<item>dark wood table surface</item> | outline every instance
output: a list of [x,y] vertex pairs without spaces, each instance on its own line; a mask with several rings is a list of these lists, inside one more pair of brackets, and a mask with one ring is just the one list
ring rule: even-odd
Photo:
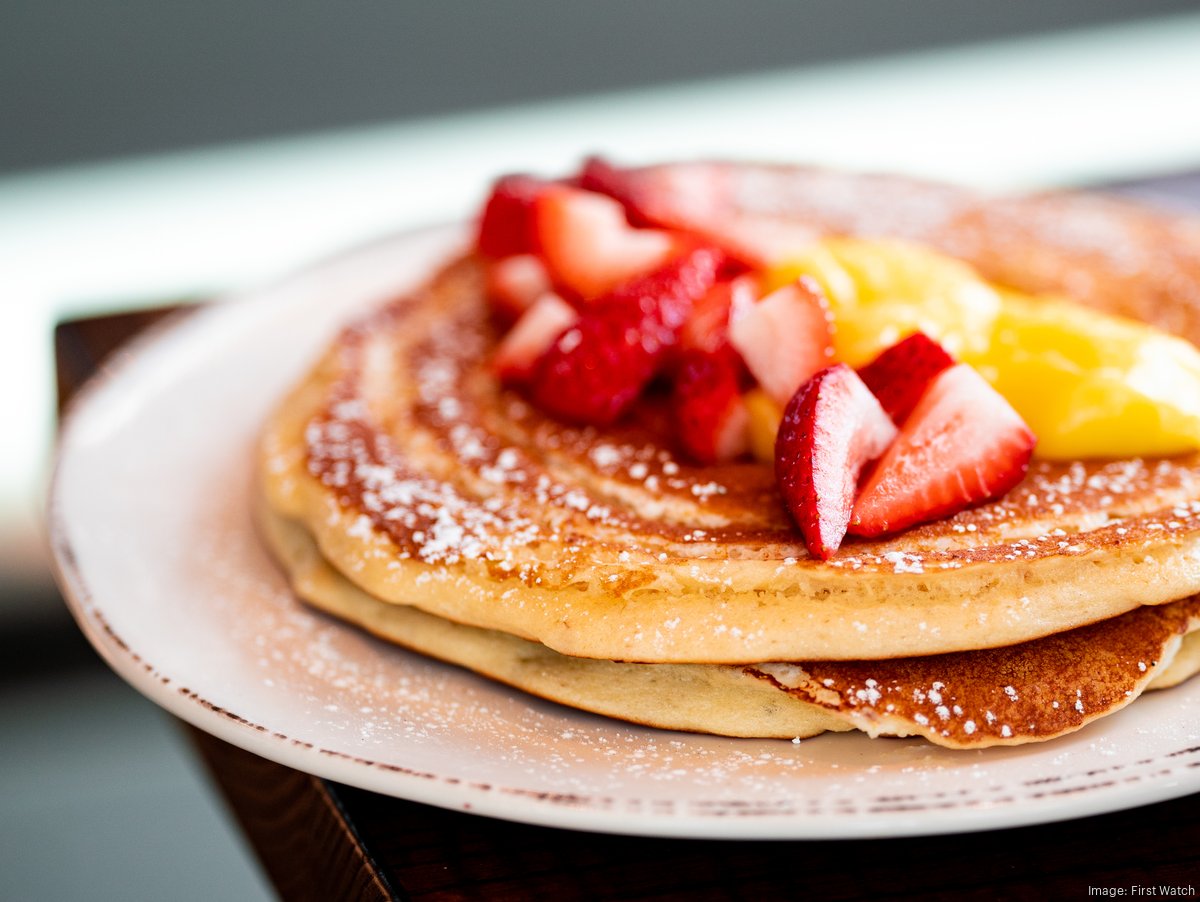
[[[897,898],[966,899],[1064,899],[1089,897],[1089,888],[1123,888],[1128,897],[1139,887],[1190,886],[1200,893],[1200,794],[1126,811],[1033,827],[933,837],[872,840],[766,842],[657,839],[603,835],[515,824],[394,799],[308,775],[258,757],[182,724],[283,899],[743,899],[808,898],[832,900]],[[165,309],[61,323],[55,332],[60,400],[65,402],[115,348],[169,311]],[[1126,182],[1116,189],[1155,200],[1200,209],[1200,171]]]

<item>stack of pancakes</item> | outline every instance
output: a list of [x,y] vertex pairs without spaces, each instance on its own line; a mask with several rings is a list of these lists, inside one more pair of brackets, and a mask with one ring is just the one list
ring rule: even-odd
[[[346,328],[268,423],[260,446],[258,515],[264,536],[303,600],[389,640],[569,706],[666,728],[755,737],[807,737],[830,729],[925,737],[941,746],[970,747],[1048,740],[1125,706],[1147,689],[1174,686],[1200,668],[1200,456],[1034,463],[1024,481],[1002,499],[880,541],[849,540],[825,563],[810,557],[783,509],[770,466],[746,461],[699,467],[676,455],[662,403],[649,399],[629,420],[607,430],[567,426],[542,414],[496,381],[487,363],[498,336],[489,318],[481,262],[469,255],[445,267],[428,284]],[[909,180],[770,166],[707,166],[720,174],[720,211],[763,226],[803,224],[815,233],[910,238],[965,260],[997,283],[1033,293],[1056,292],[1200,342],[1200,226],[1083,194],[993,200]]]

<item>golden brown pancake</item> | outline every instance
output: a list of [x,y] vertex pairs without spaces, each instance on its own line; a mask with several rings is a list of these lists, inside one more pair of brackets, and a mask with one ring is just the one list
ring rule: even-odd
[[[498,385],[487,364],[498,336],[489,318],[480,262],[469,256],[446,265],[427,285],[348,326],[270,419],[260,445],[259,471],[264,517],[303,538],[274,545],[307,600],[398,642],[580,708],[660,725],[740,735],[801,735],[853,726],[875,733],[921,734],[940,744],[966,746],[1048,739],[1122,706],[1154,679],[1175,683],[1200,669],[1194,641],[1175,654],[1196,616],[1193,596],[1200,592],[1200,457],[1035,462],[1023,482],[1004,498],[882,540],[848,540],[828,562],[811,559],[783,509],[770,466],[744,461],[701,468],[676,456],[663,403],[651,397],[628,421],[604,430],[564,426]],[[1187,222],[1083,195],[1055,195],[996,200],[908,180],[769,166],[725,166],[713,209],[804,224],[818,234],[893,236],[921,241],[967,261],[1004,285],[1031,292],[1063,294],[1100,309],[1141,318],[1195,342],[1200,338],[1200,229]],[[1041,685],[1079,689],[1074,697],[1048,694]]]
[[1200,598],[1136,610],[1105,622],[1002,649],[875,662],[829,662],[755,665],[639,664],[570,657],[502,632],[459,625],[408,606],[384,603],[364,593],[328,564],[305,529],[260,506],[259,529],[287,571],[296,593],[314,606],[404,647],[459,665],[532,694],[587,711],[656,727],[741,737],[806,738],[827,731],[863,730],[873,735],[921,735],[941,746],[963,748],[1041,741],[1073,731],[1134,701],[1144,690],[1167,687],[1200,671]]

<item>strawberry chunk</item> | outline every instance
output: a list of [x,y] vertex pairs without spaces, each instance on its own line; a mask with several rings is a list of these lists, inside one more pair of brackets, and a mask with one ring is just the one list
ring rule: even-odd
[[499,344],[492,359],[492,369],[501,380],[509,384],[522,384],[528,381],[535,365],[556,339],[577,322],[579,315],[574,307],[555,294],[547,292],[531,305],[520,317]]
[[540,195],[534,204],[534,228],[537,243],[553,278],[571,292],[585,299],[601,296],[623,282],[658,268],[682,250],[679,238],[664,231],[634,228],[629,225],[623,208],[619,203],[603,195],[564,186],[557,186]]
[[733,311],[729,332],[730,341],[739,352],[761,387],[781,405],[785,405],[805,381],[832,361],[832,320],[828,303],[816,282],[809,278],[803,277],[795,282],[784,286],[758,302]]
[[740,393],[740,362],[732,350],[726,345],[714,352],[707,352],[696,348],[685,350],[680,357],[674,383],[673,404],[680,441],[687,453],[699,463],[709,464],[732,459],[744,453],[749,447],[749,415]]
[[895,442],[880,461],[865,484],[854,507],[849,532],[867,538],[895,532],[919,523],[946,517],[968,507],[1001,496],[1023,479],[1037,440],[1020,416],[976,371],[966,364],[956,364],[936,376],[905,422]]
[[704,297],[700,299],[683,327],[680,337],[680,346],[684,349],[696,349],[711,353],[729,344],[729,323],[733,309],[740,310],[753,304],[759,295],[758,278],[751,274],[745,274],[732,280],[719,282]]
[[629,169],[616,167],[599,158],[587,159],[579,177],[581,187],[611,196],[623,204],[630,224],[685,231],[701,242],[721,247],[733,260],[752,269],[762,269],[803,251],[821,235],[811,227],[785,218],[739,212],[734,201],[730,168],[719,164],[692,163]]
[[956,361],[941,345],[921,332],[916,332],[880,353],[874,360],[859,370],[859,375],[879,400],[884,409],[898,425],[902,425],[925,392],[932,380],[943,371],[954,365]]
[[715,222],[730,211],[732,205],[729,193],[727,171],[719,165],[701,163],[677,164],[639,168],[619,168],[595,156],[586,160],[578,181],[582,188],[610,196],[624,206],[629,223],[638,226],[696,231],[701,225]]
[[819,371],[793,396],[783,415],[775,445],[775,466],[777,481],[786,506],[800,530],[810,554],[825,561],[837,551],[847,531],[862,468],[882,454],[896,436],[896,427],[853,369],[844,364],[836,364]]
[[531,386],[532,399],[544,410],[570,422],[603,425],[613,422],[627,410],[662,367],[695,303],[712,288],[725,257],[719,250],[698,247],[652,273],[629,281],[585,308],[578,322],[559,337],[536,364]]
[[518,254],[487,263],[485,277],[485,289],[494,312],[503,324],[512,324],[539,298],[552,290],[551,280],[541,259],[531,254]]
[[536,252],[537,246],[533,217],[534,202],[551,184],[528,175],[508,175],[497,180],[486,203],[480,220],[476,246],[482,255],[493,258]]

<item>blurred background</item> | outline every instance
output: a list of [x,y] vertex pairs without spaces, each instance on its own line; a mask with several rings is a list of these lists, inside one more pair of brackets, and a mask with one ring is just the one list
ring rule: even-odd
[[757,0],[616,0],[602,4],[519,2],[411,4],[241,1],[186,5],[137,0],[41,4],[18,0],[0,10],[0,424],[0,898],[260,898],[271,893],[170,720],[110,675],[85,645],[52,585],[39,523],[55,425],[51,330],[58,319],[211,297],[262,283],[304,262],[383,232],[467,215],[496,171],[566,169],[583,153],[601,151],[626,161],[709,155],[792,159],[939,176],[991,189],[1112,181],[1200,168],[1200,7],[1185,0],[1022,0],[977,5],[951,0]]

